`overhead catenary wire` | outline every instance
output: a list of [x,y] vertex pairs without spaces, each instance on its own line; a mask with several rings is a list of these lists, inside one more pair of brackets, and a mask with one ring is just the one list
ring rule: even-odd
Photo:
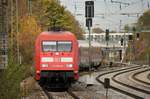
[[[121,20],[123,21],[122,25],[123,27],[126,23],[130,23],[129,24],[133,22],[139,18],[143,13],[148,7],[148,5],[149,1],[147,0],[143,0],[144,6],[143,4],[144,10],[144,11],[138,11],[141,10],[141,0],[124,0],[126,1],[118,0],[112,0],[114,2],[112,3],[111,4],[111,0],[93,0],[91,0],[95,2],[95,15],[94,20],[99,20],[99,18],[103,20],[101,21],[94,21],[95,24],[99,24],[103,21],[107,20],[107,18],[111,18],[111,20],[115,20],[114,21],[115,23],[114,24],[118,23],[120,19]],[[69,10],[73,9],[72,12],[73,10],[72,14],[74,11],[74,7],[76,6],[76,17],[79,21],[80,23],[81,21],[85,23],[85,21],[80,20],[84,18],[84,2],[86,1],[90,1],[88,0],[61,0],[59,1],[64,1],[66,7],[68,7],[68,11]],[[124,21],[128,19],[129,17],[131,21],[132,20],[133,21],[128,22]],[[133,10],[133,7],[135,7],[138,9],[135,9]],[[114,3],[115,1],[120,2],[118,3]],[[119,7],[121,3],[121,10]],[[96,8],[98,7],[102,7],[102,9],[100,8]],[[111,23],[113,24],[114,23],[112,21]],[[114,26],[112,25],[109,27]],[[138,8],[137,7],[135,6],[138,6]],[[120,18],[122,17],[123,19]],[[116,21],[118,21],[118,22],[115,22]],[[118,27],[119,29],[119,24]],[[67,1],[67,5],[66,3]],[[130,10],[131,8],[132,10]],[[116,19],[115,17],[116,15]],[[75,3],[77,4],[74,4]]]

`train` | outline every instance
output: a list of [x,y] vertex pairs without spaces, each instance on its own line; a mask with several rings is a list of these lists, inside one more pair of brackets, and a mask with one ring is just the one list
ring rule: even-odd
[[78,42],[74,34],[68,31],[48,31],[40,33],[35,42],[35,77],[37,81],[44,82],[48,82],[51,88],[52,87],[67,87],[72,83],[78,80],[79,76],[79,53],[78,55],[79,50],[78,46]]
[[79,70],[80,72],[85,71],[93,70],[97,70],[99,66],[100,67],[101,66],[101,62],[103,57],[102,56],[102,52],[101,47],[99,43],[95,41],[91,41],[91,46],[89,49],[89,41],[87,40],[78,40],[79,46],[79,61],[80,59],[79,66]]

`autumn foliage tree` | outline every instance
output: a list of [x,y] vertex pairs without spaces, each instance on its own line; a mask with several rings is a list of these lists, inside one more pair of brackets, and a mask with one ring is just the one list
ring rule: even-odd
[[35,15],[38,20],[38,25],[39,23],[41,27],[42,25],[42,30],[49,30],[47,29],[55,26],[57,27],[61,27],[62,29],[70,31],[74,33],[78,39],[83,39],[83,35],[82,35],[84,32],[79,23],[71,13],[67,10],[66,10],[64,6],[60,5],[60,2],[57,0],[34,0],[33,3],[33,14],[35,14]]
[[19,45],[21,53],[22,59],[24,63],[31,63],[33,59],[34,46],[35,40],[37,36],[41,31],[40,27],[38,26],[37,22],[33,16],[24,16],[20,21],[20,26],[19,41]]
[[149,22],[150,18],[150,9],[148,10],[141,16],[140,17],[138,20],[137,24],[138,26],[142,26],[144,28],[145,27],[150,29],[150,20]]
[[[138,54],[140,56],[136,57],[140,60],[145,60],[147,63],[149,60],[149,63],[150,61],[150,32],[144,32],[146,31],[150,31],[150,20],[149,22],[150,18],[150,10],[149,8],[146,12],[145,11],[141,17],[140,15],[140,19],[139,17],[137,24],[137,27],[143,30],[142,34],[141,32],[140,35],[140,43],[137,43],[136,46],[137,46],[141,43],[142,43],[140,47],[136,49],[142,52]],[[149,57],[149,59],[148,61],[148,57]]]
[[[150,9],[148,10],[147,11],[143,13],[144,14],[140,16],[135,26],[136,27],[136,31],[135,32],[138,32],[140,34],[139,38],[137,38],[137,34],[135,33],[134,33],[134,37],[132,38],[134,38],[132,43],[130,43],[131,48],[129,49],[131,50],[127,50],[128,53],[126,59],[129,59],[130,57],[134,59],[131,59],[136,62],[141,62],[141,64],[148,64],[148,60],[150,62],[150,39],[149,41],[150,36],[150,32],[148,32],[150,29]],[[129,27],[127,24],[125,28],[126,32],[132,27]],[[132,53],[129,51],[132,50]]]

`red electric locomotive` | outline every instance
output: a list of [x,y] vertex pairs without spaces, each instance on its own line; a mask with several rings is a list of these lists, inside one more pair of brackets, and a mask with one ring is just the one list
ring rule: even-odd
[[36,41],[35,48],[35,57],[36,75],[36,80],[40,80],[44,78],[48,79],[49,82],[54,82],[55,84],[58,82],[70,83],[74,81],[78,80],[78,43],[76,38],[73,33],[66,31],[52,31],[48,32],[42,32],[38,37]]

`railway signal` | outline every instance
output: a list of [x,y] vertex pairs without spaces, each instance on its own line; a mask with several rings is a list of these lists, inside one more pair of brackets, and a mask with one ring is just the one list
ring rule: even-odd
[[85,1],[85,17],[88,18],[94,17],[94,1]]
[[123,45],[123,41],[124,41],[122,37],[120,41],[121,45],[122,47]]
[[108,90],[110,87],[110,79],[109,78],[105,78],[104,81],[104,88],[106,88],[106,99],[107,99],[108,95]]
[[136,37],[138,41],[140,37],[140,33],[136,33]]
[[[109,29],[106,29],[105,33],[106,32],[105,36],[106,44],[106,52],[109,54],[107,50],[109,38]],[[105,55],[108,56],[108,60],[109,59],[109,55]]]
[[89,30],[91,26],[92,28],[92,19],[94,16],[94,1],[85,1],[85,10],[86,24],[86,28],[87,26]]
[[120,62],[122,59],[122,50],[119,50],[119,52]]
[[86,26],[89,27],[87,28],[92,27],[92,19],[94,16],[94,1],[85,1],[85,12],[86,22]]
[[109,29],[106,29],[106,37],[105,35],[106,41],[109,41]]
[[133,38],[132,35],[129,35],[129,39],[130,41],[134,39]]
[[92,68],[90,67],[91,61],[90,62],[91,58],[90,54],[91,52],[90,53],[91,43],[91,38],[90,33],[91,35],[91,30],[90,30],[92,26],[92,19],[94,16],[94,1],[85,1],[85,11],[86,23],[86,27],[88,27],[89,35],[89,70]]
[[87,18],[86,21],[86,26],[88,27],[92,27],[92,18]]
[[105,78],[104,81],[104,88],[110,88],[110,79],[109,78]]

